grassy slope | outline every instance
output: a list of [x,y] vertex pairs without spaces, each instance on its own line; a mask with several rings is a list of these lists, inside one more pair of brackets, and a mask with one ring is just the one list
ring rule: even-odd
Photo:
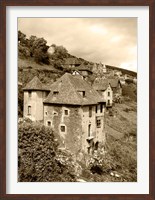
[[114,116],[109,116],[107,113],[106,122],[106,132],[111,135],[115,138],[118,139],[124,136],[125,135],[136,135],[137,127],[137,106],[136,102],[124,102],[126,103],[119,104],[115,104],[115,106],[113,108],[113,112]]
[[33,59],[24,59],[18,58],[18,67],[22,69],[23,68],[28,68],[30,65],[33,69],[40,70],[54,70],[54,67],[51,65],[42,64],[44,65],[37,64]]

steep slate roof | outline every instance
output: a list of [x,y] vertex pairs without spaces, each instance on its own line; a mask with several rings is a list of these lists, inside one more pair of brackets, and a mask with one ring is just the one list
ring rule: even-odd
[[109,84],[110,84],[112,88],[117,88],[118,84],[119,83],[121,82],[117,79],[104,79],[100,78],[102,79],[96,79],[93,84],[93,88],[96,90],[106,90]]
[[108,79],[109,83],[110,83],[112,88],[117,88],[118,84],[120,83],[119,79]]
[[93,87],[94,89],[99,91],[100,90],[104,90],[102,91],[106,90],[109,85],[108,79],[104,79],[100,78],[101,79],[96,79],[93,84]]
[[50,91],[49,87],[48,87],[44,85],[43,84],[36,75],[32,80],[28,83],[27,84],[23,89],[24,90],[30,90],[45,91]]
[[[54,83],[53,83],[51,87],[51,91],[47,98],[44,101],[44,103],[60,104],[77,105],[91,105],[96,104],[101,101],[101,98],[99,94],[93,89],[91,85],[90,85],[84,80],[79,76],[74,76],[68,73],[65,73],[63,76]],[[85,91],[85,97],[83,97],[79,92],[81,91]],[[54,95],[53,93],[54,91],[59,93]]]

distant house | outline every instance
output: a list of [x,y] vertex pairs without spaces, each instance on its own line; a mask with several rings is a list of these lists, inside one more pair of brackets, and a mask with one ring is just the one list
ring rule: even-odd
[[101,62],[98,64],[95,63],[93,66],[93,69],[92,69],[94,73],[99,74],[97,75],[102,75],[107,73],[107,69],[105,64],[102,64]]
[[122,87],[121,83],[119,79],[108,79],[110,78],[107,79],[110,84],[112,88],[114,96],[115,95],[122,95]]
[[104,101],[107,108],[110,107],[112,107],[113,99],[113,91],[111,86],[109,82],[108,83],[108,79],[96,79],[93,84],[93,88],[101,95],[103,101]]
[[24,114],[23,112],[24,117],[28,117],[29,118],[33,121],[36,121],[43,120],[43,102],[45,98],[46,98],[50,91],[50,89],[49,89],[41,83],[39,79],[35,76],[25,87],[24,89],[23,87],[24,93]]
[[[59,79],[51,85],[50,89],[50,93],[36,78],[29,83],[24,90],[24,117],[29,117],[38,120],[43,119],[44,125],[50,127],[59,135],[62,146],[76,153],[82,150],[85,152],[90,153],[97,149],[99,144],[105,141],[104,120],[104,109],[105,109],[103,101],[99,94],[94,90],[90,84],[89,84],[79,76],[74,76],[68,73],[66,73]],[[33,92],[33,96],[29,97],[29,91]],[[31,111],[30,113],[29,106],[31,106]],[[37,116],[40,115],[40,117]]]
[[67,58],[64,65],[65,68],[72,68],[70,69],[80,66],[80,64],[81,64],[77,58]]
[[122,75],[122,72],[117,70],[115,70],[114,73],[114,75],[118,77],[119,79]]
[[85,78],[92,74],[92,71],[91,71],[89,66],[82,64],[78,67],[78,70],[83,77]]
[[121,85],[125,85],[126,84],[125,79],[124,77],[121,77],[119,78]]

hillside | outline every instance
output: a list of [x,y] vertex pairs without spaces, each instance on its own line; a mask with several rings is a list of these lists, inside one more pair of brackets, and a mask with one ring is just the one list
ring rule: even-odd
[[106,65],[107,69],[113,70],[117,70],[121,71],[124,76],[126,74],[130,76],[137,77],[137,72],[132,71],[125,69],[114,66]]

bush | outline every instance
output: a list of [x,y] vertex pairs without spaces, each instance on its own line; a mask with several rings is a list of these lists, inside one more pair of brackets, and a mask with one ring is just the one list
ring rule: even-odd
[[58,144],[55,139],[53,131],[49,128],[42,125],[38,123],[34,123],[29,121],[30,122],[24,122],[19,124],[18,135],[18,165],[19,181],[24,182],[47,182],[55,181],[59,182],[64,181],[75,181],[74,169],[71,160],[66,159],[66,156],[62,156],[62,152],[58,152]]
[[[105,181],[105,176],[109,174],[110,177],[110,172],[114,172],[119,174],[119,179],[117,178],[114,179],[114,176],[112,181],[116,181],[114,180],[117,179],[117,181],[136,181],[137,177],[137,171],[136,152],[136,145],[133,144],[135,143],[130,143],[125,141],[115,140],[112,141],[108,144],[108,148],[106,153],[105,154],[101,154],[99,149],[96,156],[95,154],[94,157],[90,159],[89,166],[90,171],[94,174],[96,174],[101,175],[100,180],[101,181]],[[108,176],[108,179],[109,181],[109,177]]]

